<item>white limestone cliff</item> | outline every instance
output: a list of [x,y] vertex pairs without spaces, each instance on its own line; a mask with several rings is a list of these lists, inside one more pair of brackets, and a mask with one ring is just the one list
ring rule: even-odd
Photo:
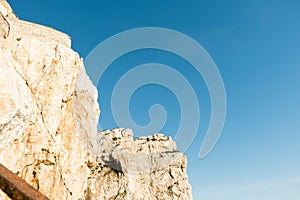
[[[100,112],[97,100],[97,90],[93,85],[86,73],[82,60],[70,47],[71,42],[68,36],[51,28],[19,20],[13,13],[10,7],[5,0],[0,0],[0,162],[49,198],[57,200],[72,199],[139,199],[191,199],[191,190],[186,172],[186,159],[184,155],[176,150],[176,146],[171,138],[158,134],[152,136],[134,139],[130,129],[117,129],[97,133],[97,125]],[[0,191],[0,199],[8,199],[7,195]]]

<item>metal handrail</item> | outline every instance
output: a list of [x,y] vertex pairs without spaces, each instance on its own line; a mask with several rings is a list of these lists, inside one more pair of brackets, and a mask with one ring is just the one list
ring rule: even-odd
[[19,177],[1,164],[0,165],[0,189],[4,192],[13,200],[50,200],[47,197],[39,192],[34,188],[26,182],[26,181]]

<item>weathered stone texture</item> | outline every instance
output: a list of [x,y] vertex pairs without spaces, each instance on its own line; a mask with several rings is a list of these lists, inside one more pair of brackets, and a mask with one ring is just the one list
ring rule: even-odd
[[[61,200],[66,199],[178,199],[191,199],[191,190],[186,172],[186,157],[181,153],[176,151],[176,146],[171,138],[158,134],[152,136],[134,139],[130,129],[118,129],[97,133],[97,125],[100,112],[97,100],[97,91],[86,74],[82,60],[77,53],[70,49],[70,37],[50,28],[18,20],[5,0],[0,0],[0,144],[0,162],[39,191],[51,199]],[[0,192],[0,199],[7,199],[4,193]]]

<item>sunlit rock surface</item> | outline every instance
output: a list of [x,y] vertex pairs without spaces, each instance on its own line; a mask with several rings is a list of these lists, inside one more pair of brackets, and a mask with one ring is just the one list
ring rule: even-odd
[[[47,27],[19,20],[14,14],[6,1],[0,0],[0,145],[0,162],[49,198],[58,200],[69,199],[141,199],[192,199],[191,190],[186,172],[186,159],[184,155],[176,150],[176,145],[171,138],[158,134],[152,136],[133,139],[133,132],[129,129],[115,129],[97,133],[97,125],[100,112],[97,100],[97,90],[93,85],[86,73],[82,60],[70,47],[71,42],[69,36]],[[8,199],[4,193],[0,192],[0,199]]]

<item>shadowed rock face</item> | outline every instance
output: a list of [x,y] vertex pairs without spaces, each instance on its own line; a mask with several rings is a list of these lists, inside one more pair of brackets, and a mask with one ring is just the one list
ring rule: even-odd
[[[52,199],[170,199],[191,199],[191,191],[186,173],[186,157],[181,153],[176,151],[176,145],[171,138],[158,134],[152,136],[134,139],[132,131],[128,129],[115,129],[97,133],[97,125],[100,112],[97,100],[97,91],[86,74],[82,61],[78,54],[70,49],[70,38],[65,34],[47,27],[26,22],[17,19],[6,1],[0,0],[0,145],[0,162],[39,191]],[[0,199],[8,199],[5,194],[1,192]]]

